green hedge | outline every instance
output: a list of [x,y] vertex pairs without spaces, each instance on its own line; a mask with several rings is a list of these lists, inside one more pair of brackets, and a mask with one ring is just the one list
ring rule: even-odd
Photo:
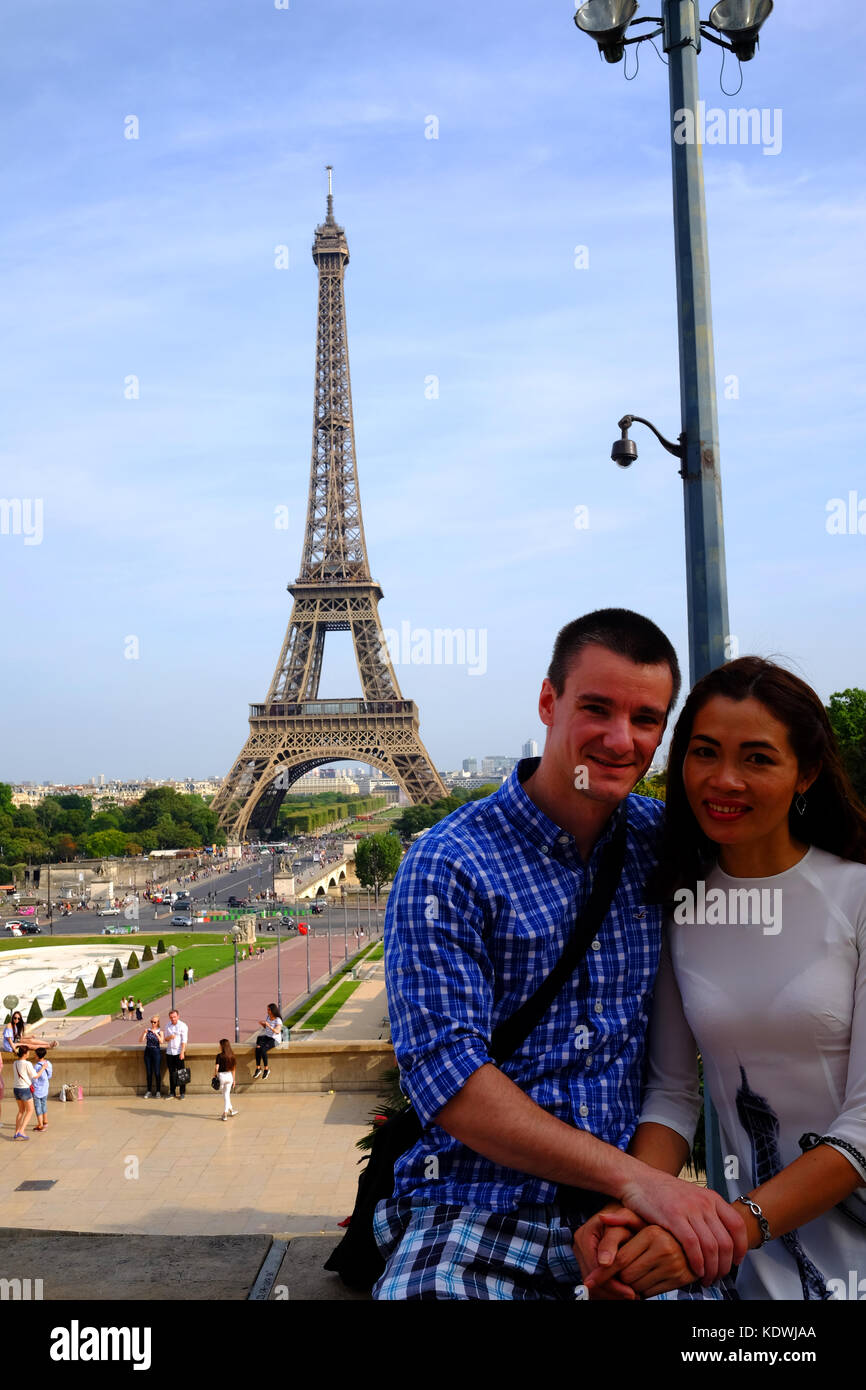
[[85,998],[88,996],[88,992],[83,983],[83,979],[79,977],[73,996],[75,998]]
[[52,1002],[52,1011],[64,1010],[66,1007],[66,1002],[60,988],[57,988]]
[[98,969],[94,978],[93,988],[104,988],[107,984],[107,980],[101,965]]
[[37,1022],[43,1018],[43,1014],[40,1006],[37,1000],[34,1000],[29,1011],[26,1022],[29,1024]]

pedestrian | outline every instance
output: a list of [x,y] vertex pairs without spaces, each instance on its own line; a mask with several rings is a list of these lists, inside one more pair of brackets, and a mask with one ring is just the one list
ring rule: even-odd
[[183,975],[183,982],[182,980],[183,987],[187,987],[189,985],[190,977],[189,969],[185,967]]
[[122,1021],[126,1021],[127,1013],[127,997],[125,996],[121,998],[120,1003],[121,1015]]
[[219,1079],[221,1093],[224,1105],[222,1120],[235,1116],[238,1112],[231,1105],[231,1092],[234,1086],[236,1077],[236,1059],[228,1039],[220,1039],[220,1050],[215,1059],[215,1076]]
[[194,982],[194,967],[190,966],[188,970],[188,984],[191,986]]
[[188,1040],[188,1026],[180,1020],[178,1011],[174,1009],[169,1014],[169,1022],[164,1031],[166,1046],[166,1058],[169,1074],[169,1095],[175,1099],[175,1091],[179,1088],[179,1099],[185,1098],[185,1084],[177,1081],[177,1071],[184,1063],[185,1050]]
[[141,1022],[143,1018],[143,1005],[141,999],[138,999],[136,1005],[136,1020]]
[[268,1065],[268,1056],[271,1049],[280,1045],[282,1038],[282,1021],[275,1003],[267,1005],[267,1016],[265,1020],[260,1020],[259,1024],[263,1031],[257,1038],[255,1055],[256,1067],[253,1079],[267,1079],[270,1073],[270,1069]]
[[50,1080],[53,1074],[52,1064],[46,1060],[47,1049],[39,1046],[36,1050],[36,1056],[39,1060],[35,1067],[32,1085],[32,1091],[37,1133],[47,1127],[46,1111]]
[[147,1088],[144,1098],[161,1098],[161,1072],[162,1060],[161,1047],[165,1040],[161,1029],[159,1015],[152,1016],[148,1028],[143,1031],[139,1039],[139,1044],[144,1043],[145,1048],[144,1055]]
[[2,1046],[4,1051],[13,1052],[21,1040],[24,1030],[24,1022],[22,1014],[17,1010],[12,1013],[10,1020],[5,1026],[3,1031]]
[[[717,1194],[650,1166],[638,1151],[627,1152],[640,1117],[649,1013],[661,951],[662,907],[647,900],[643,885],[656,864],[664,805],[631,792],[650,767],[680,689],[679,665],[671,643],[652,621],[624,609],[606,609],[578,618],[559,632],[537,706],[547,736],[541,758],[523,758],[492,797],[465,804],[415,842],[397,872],[387,909],[386,973],[390,1019],[401,1082],[419,1117],[420,1138],[396,1160],[394,1193],[376,1208],[375,1232],[386,1267],[373,1292],[376,1300],[485,1299],[571,1299],[583,1278],[572,1235],[609,1197],[679,1241],[697,1277],[723,1275],[747,1253],[745,1221]],[[509,1049],[498,1027],[522,1012],[529,1028]],[[539,992],[564,957],[551,999]],[[701,1287],[685,1297],[721,1296]]]
[[32,1092],[31,1088],[35,1074],[35,1068],[27,1059],[29,1048],[25,1045],[20,1045],[16,1050],[17,1056],[13,1065],[14,1093],[18,1107],[14,1139],[30,1139],[24,1132],[34,1112]]
[[2,1049],[0,1049],[0,1108],[2,1108],[2,1103],[5,1087],[4,1088],[3,1069],[3,1062]]

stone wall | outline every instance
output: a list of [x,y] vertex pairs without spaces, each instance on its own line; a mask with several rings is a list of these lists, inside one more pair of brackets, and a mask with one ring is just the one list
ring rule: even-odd
[[[396,1063],[391,1045],[385,1042],[303,1040],[272,1049],[269,1055],[270,1077],[254,1085],[275,1092],[381,1091],[383,1074]],[[53,1102],[63,1084],[82,1085],[85,1098],[102,1096],[144,1096],[145,1089],[144,1047],[59,1046],[48,1053],[53,1066],[50,1096]],[[216,1047],[201,1044],[189,1046],[185,1056],[193,1077],[186,1090],[192,1094],[210,1093]],[[237,1059],[236,1088],[241,1095],[251,1083],[255,1065],[253,1045],[238,1044],[234,1049]],[[167,1068],[163,1062],[162,1089],[167,1090]]]

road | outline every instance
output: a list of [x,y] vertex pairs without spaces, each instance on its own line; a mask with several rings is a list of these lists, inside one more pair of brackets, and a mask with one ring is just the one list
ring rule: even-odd
[[[171,884],[175,890],[188,892],[194,904],[203,910],[226,908],[229,895],[242,898],[272,889],[271,861],[245,860],[236,869],[198,878],[195,882],[182,886]],[[294,919],[308,921],[316,932],[348,933],[350,939],[356,927],[369,924],[372,932],[381,931],[384,914],[383,906],[377,911],[364,890],[359,894],[349,892],[345,906],[337,899],[321,898],[324,914]],[[96,913],[74,910],[67,918],[54,914],[52,935],[57,936],[100,935],[105,927],[131,924],[123,909],[118,917],[99,917]],[[141,897],[139,901],[138,929],[143,933],[170,929],[172,909],[153,905]],[[195,923],[185,931],[218,931],[221,924]],[[43,936],[49,934],[44,907],[38,917]],[[300,899],[299,906],[305,906],[305,901]],[[372,922],[377,919],[378,927]]]

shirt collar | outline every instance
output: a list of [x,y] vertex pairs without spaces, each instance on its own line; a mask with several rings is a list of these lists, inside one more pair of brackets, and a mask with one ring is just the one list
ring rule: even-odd
[[[577,854],[573,836],[540,810],[530,798],[523,785],[537,769],[541,761],[540,757],[521,759],[498,791],[494,794],[503,812],[519,833],[545,854],[562,853],[569,850]],[[622,817],[626,815],[626,798],[615,810],[593,849],[592,858],[606,844]]]

